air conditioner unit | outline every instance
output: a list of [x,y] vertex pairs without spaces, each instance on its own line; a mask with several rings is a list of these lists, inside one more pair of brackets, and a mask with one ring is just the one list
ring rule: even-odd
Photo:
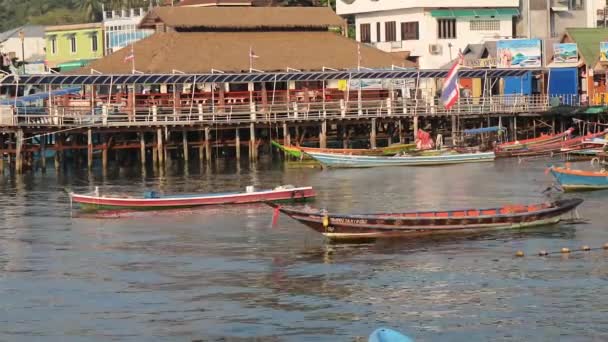
[[429,47],[429,52],[434,55],[440,55],[442,52],[442,46],[439,44],[430,44]]

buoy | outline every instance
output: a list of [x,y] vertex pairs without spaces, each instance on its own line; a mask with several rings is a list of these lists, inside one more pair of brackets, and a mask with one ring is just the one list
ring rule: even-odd
[[322,220],[322,224],[324,228],[327,228],[329,225],[329,217],[326,215],[324,215]]
[[591,249],[588,245],[584,245],[583,247],[582,245],[582,250],[585,251],[590,251]]
[[570,249],[565,247],[561,249],[561,253],[565,254],[570,253]]
[[540,256],[547,256],[548,254],[549,253],[545,250],[541,250],[538,254]]
[[523,257],[525,255],[523,251],[519,250],[521,251],[517,251],[515,255],[517,257]]
[[603,249],[608,250],[608,243],[606,243],[603,245]]

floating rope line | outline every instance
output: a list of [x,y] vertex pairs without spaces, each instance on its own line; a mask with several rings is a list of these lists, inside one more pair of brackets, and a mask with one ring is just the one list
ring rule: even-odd
[[[593,248],[587,245],[583,245],[578,249],[571,249],[567,247],[563,247],[560,251],[553,251],[541,250],[535,255],[540,256],[547,256],[559,254],[563,255],[568,254],[579,252],[588,252],[601,250],[608,251],[608,243],[606,243],[602,246]],[[515,254],[516,257],[524,257],[525,255],[524,251],[518,250]]]

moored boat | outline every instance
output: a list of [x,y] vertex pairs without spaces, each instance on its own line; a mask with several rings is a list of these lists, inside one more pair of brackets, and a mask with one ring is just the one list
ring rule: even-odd
[[496,148],[499,150],[508,150],[525,148],[536,145],[549,143],[561,141],[565,138],[572,134],[574,130],[573,128],[569,128],[569,129],[561,133],[555,134],[551,134],[547,135],[542,133],[539,137],[534,138],[521,140],[517,140],[500,144]]
[[605,170],[597,171],[574,170],[567,167],[558,167],[552,166],[549,170],[551,174],[559,185],[564,191],[576,191],[593,190],[608,189],[608,174]]
[[423,166],[440,165],[464,163],[493,161],[495,157],[494,152],[472,153],[456,153],[448,152],[436,155],[406,156],[394,156],[390,157],[382,156],[372,156],[350,155],[333,153],[305,152],[326,167],[335,168],[359,168],[383,166]]
[[608,133],[608,131],[603,131],[603,132],[592,134],[585,136],[581,136],[568,139],[555,141],[553,140],[541,143],[538,143],[532,146],[527,146],[516,149],[505,149],[497,148],[495,151],[497,158],[506,157],[522,157],[533,156],[548,155],[554,153],[560,153],[565,150],[569,152],[577,150],[585,149],[587,148],[584,142],[590,139],[602,136]]
[[315,193],[312,187],[296,187],[289,185],[277,187],[273,189],[257,190],[252,187],[247,187],[246,191],[242,192],[213,193],[199,194],[165,195],[161,195],[154,192],[147,192],[141,197],[119,196],[108,196],[99,194],[98,188],[93,194],[77,194],[72,192],[69,194],[71,201],[80,205],[81,209],[87,211],[124,209],[125,210],[154,210],[183,208],[212,205],[239,204],[262,202],[303,201],[314,197]]
[[413,151],[417,148],[415,144],[394,144],[384,147],[372,149],[326,148],[318,148],[297,146],[283,145],[273,140],[271,144],[286,153],[296,158],[300,159],[308,157],[305,153],[310,152],[333,153],[356,155],[376,155],[378,156],[385,155],[389,156],[408,151]]
[[329,213],[324,210],[306,207],[283,206],[272,204],[276,209],[320,233],[331,240],[371,239],[397,237],[415,237],[436,234],[459,233],[468,233],[482,231],[523,228],[558,223],[563,215],[572,211],[584,201],[581,199],[566,199],[548,203],[542,203],[530,205],[512,205],[486,209],[473,209],[392,213],[352,214],[341,214]]

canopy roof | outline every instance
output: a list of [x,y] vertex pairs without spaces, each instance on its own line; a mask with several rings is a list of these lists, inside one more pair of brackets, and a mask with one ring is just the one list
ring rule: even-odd
[[[56,74],[34,75],[9,75],[0,80],[0,85],[75,85],[162,84],[205,83],[225,83],[259,82],[310,81],[360,79],[404,79],[425,78],[441,78],[446,77],[448,70],[432,70],[400,69],[398,70],[359,70],[299,72],[230,73],[180,74],[112,74],[66,75]],[[464,78],[480,78],[484,77],[497,78],[511,76],[522,76],[531,71],[537,73],[544,72],[544,69],[535,69],[520,68],[516,69],[460,69],[458,76]]]

